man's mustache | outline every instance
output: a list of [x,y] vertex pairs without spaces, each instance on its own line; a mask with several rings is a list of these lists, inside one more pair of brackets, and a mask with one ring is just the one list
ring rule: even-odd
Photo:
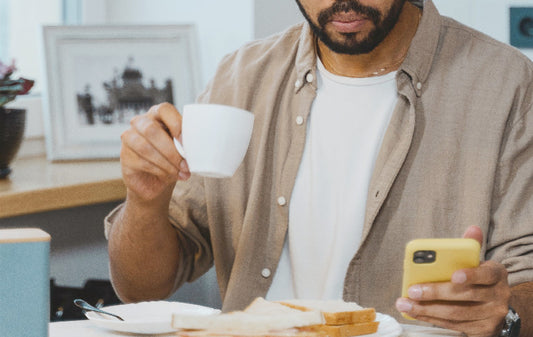
[[352,11],[371,20],[374,24],[378,24],[381,20],[381,13],[375,8],[363,5],[357,0],[341,0],[335,2],[331,7],[320,12],[317,20],[320,26],[324,26],[330,21],[332,16],[337,13],[348,12]]

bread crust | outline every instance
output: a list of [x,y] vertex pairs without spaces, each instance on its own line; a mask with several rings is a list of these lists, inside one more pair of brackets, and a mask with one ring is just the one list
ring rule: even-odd
[[[305,302],[300,303],[296,303],[289,301],[279,301],[278,303],[282,304],[288,307],[306,312],[311,311],[320,311],[324,318],[325,324],[313,326],[314,328],[322,332],[326,337],[347,337],[371,334],[377,332],[379,326],[379,322],[375,321],[376,317],[376,313],[374,308],[363,308],[343,311],[344,307],[340,311],[335,311],[328,306],[322,306],[320,302],[306,305]],[[357,304],[355,308],[359,307]]]
[[324,325],[319,327],[319,330],[329,337],[346,337],[364,335],[369,334],[376,333],[380,322],[374,321],[373,322],[359,323],[355,324],[335,325]]
[[[376,313],[374,308],[364,308],[360,310],[350,311],[333,312],[321,311],[324,317],[327,325],[335,325],[352,324],[368,322],[374,321],[376,318]],[[280,301],[280,303],[289,307],[303,311],[311,311],[317,309],[312,309],[308,307],[302,306],[287,302]]]

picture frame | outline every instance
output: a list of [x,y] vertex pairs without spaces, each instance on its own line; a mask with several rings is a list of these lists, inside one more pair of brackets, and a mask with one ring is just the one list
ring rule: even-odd
[[147,111],[151,106],[167,101],[173,104],[181,111],[183,105],[194,102],[199,91],[200,79],[195,25],[190,24],[178,25],[120,25],[84,26],[43,26],[44,65],[46,82],[43,92],[43,114],[47,159],[52,161],[90,159],[110,159],[119,157],[121,144],[120,135],[128,128],[131,118]]

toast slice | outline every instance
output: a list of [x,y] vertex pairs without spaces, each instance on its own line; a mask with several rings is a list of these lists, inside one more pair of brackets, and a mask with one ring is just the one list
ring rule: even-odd
[[286,313],[256,314],[240,311],[230,313],[210,315],[173,314],[172,326],[177,329],[200,330],[225,331],[244,331],[248,333],[261,333],[271,331],[288,329],[320,324],[324,321],[319,312],[295,312],[290,314]]
[[326,336],[331,337],[346,337],[364,335],[369,334],[376,333],[380,322],[374,321],[370,322],[352,324],[336,325],[324,325],[317,327],[318,331],[323,332]]
[[326,325],[339,325],[365,323],[375,321],[376,317],[376,313],[374,308],[364,308],[353,302],[347,302],[340,300],[288,300],[284,301],[278,302],[289,307],[303,311],[321,311],[324,317]]

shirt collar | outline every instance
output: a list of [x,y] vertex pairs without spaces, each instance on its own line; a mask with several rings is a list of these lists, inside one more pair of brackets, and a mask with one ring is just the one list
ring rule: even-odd
[[411,78],[414,83],[423,83],[427,80],[438,46],[441,23],[442,19],[437,9],[431,0],[424,1],[423,14],[419,26],[404,61],[400,67],[400,70],[406,72]]
[[[297,75],[297,81],[295,85],[295,90],[298,91],[306,82],[306,78],[309,73],[315,75],[316,69],[316,64],[317,52],[316,48],[315,37],[308,22],[306,21],[302,24],[302,28],[296,57],[295,66],[296,71]],[[298,84],[302,84],[299,86]]]
[[[412,41],[405,59],[398,72],[402,71],[408,74],[417,90],[420,91],[419,83],[423,84],[426,80],[429,74],[438,46],[441,23],[442,19],[437,9],[431,0],[425,0],[423,7],[423,14],[417,31]],[[316,60],[317,54],[315,41],[315,37],[308,22],[303,22],[296,59],[295,67],[298,79],[302,85],[306,83],[305,80],[307,74],[316,72]],[[300,88],[296,86],[297,92]]]

